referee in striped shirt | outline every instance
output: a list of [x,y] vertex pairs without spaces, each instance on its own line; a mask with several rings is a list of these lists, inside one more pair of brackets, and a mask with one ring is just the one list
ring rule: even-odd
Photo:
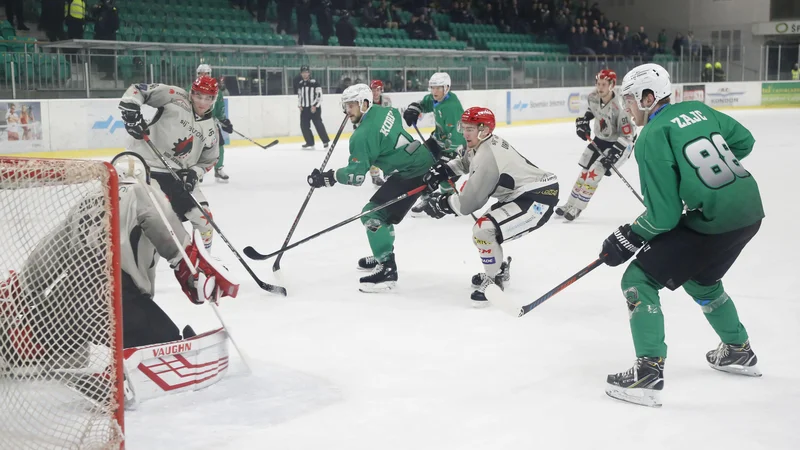
[[297,85],[298,101],[298,108],[301,112],[300,121],[301,130],[305,140],[305,144],[301,147],[304,149],[313,149],[315,144],[314,141],[314,136],[311,131],[310,124],[313,121],[315,127],[318,135],[323,142],[324,148],[328,148],[330,140],[323,123],[321,117],[322,88],[316,80],[310,78],[310,71],[308,66],[301,66],[301,79]]

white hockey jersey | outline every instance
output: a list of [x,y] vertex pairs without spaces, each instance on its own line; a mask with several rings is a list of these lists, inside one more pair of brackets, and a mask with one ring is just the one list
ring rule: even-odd
[[380,98],[381,102],[379,103],[375,103],[375,106],[387,107],[388,108],[392,107],[392,103],[390,98],[389,97],[385,95],[381,95]]
[[596,92],[592,92],[588,97],[588,110],[594,115],[593,128],[596,138],[611,143],[618,142],[625,148],[631,145],[636,130],[635,126],[630,120],[622,102],[622,98],[614,94],[610,102],[603,104],[601,100],[600,95]]
[[448,164],[455,173],[460,175],[469,173],[469,179],[460,195],[451,195],[449,201],[452,210],[460,215],[470,214],[484,206],[490,197],[497,198],[499,202],[510,202],[524,193],[557,183],[557,177],[552,173],[539,169],[516,151],[507,141],[496,135],[492,135],[475,149],[469,149],[462,157],[451,160]]
[[[158,110],[148,125],[151,141],[161,152],[172,168],[176,170],[190,168],[194,169],[199,177],[215,165],[219,156],[219,144],[218,127],[210,111],[201,117],[195,114],[186,91],[180,87],[160,84],[137,84],[129,87],[120,101],[120,109],[136,108],[146,104]],[[135,140],[128,150],[141,154],[153,172],[168,172],[163,164],[152,152],[148,145],[143,141]]]

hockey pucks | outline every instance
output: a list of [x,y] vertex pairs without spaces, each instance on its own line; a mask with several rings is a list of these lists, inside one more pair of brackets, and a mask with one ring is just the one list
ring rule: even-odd
[[485,296],[490,303],[508,314],[515,316],[519,316],[521,306],[516,304],[511,297],[505,294],[502,289],[493,284],[487,287],[485,291]]

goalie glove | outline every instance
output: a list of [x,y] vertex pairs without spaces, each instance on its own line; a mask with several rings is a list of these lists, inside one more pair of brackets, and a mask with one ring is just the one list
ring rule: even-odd
[[588,110],[585,115],[577,118],[575,122],[576,128],[576,135],[583,140],[588,140],[591,133],[590,123],[594,116],[592,112]]
[[238,294],[239,284],[233,281],[226,267],[207,253],[204,247],[196,244],[198,240],[202,242],[198,230],[194,230],[193,241],[185,250],[186,254],[192,265],[191,269],[183,257],[175,267],[175,275],[181,285],[182,290],[192,302],[199,305],[209,300],[216,302],[219,298],[226,297],[235,298]]
[[197,264],[199,253],[194,241],[186,247],[185,252],[190,262],[191,268],[185,259],[181,258],[179,262],[173,268],[175,272],[175,276],[179,283],[182,290],[192,303],[199,304],[203,303],[197,294],[196,288],[198,279],[197,268]]

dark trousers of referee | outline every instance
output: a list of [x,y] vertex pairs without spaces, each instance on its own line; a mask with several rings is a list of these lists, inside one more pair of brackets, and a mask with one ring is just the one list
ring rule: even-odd
[[321,118],[321,107],[316,107],[314,112],[312,112],[312,107],[302,107],[300,121],[301,130],[307,146],[313,146],[315,142],[313,133],[311,131],[310,124],[313,122],[318,135],[326,146],[330,140]]

